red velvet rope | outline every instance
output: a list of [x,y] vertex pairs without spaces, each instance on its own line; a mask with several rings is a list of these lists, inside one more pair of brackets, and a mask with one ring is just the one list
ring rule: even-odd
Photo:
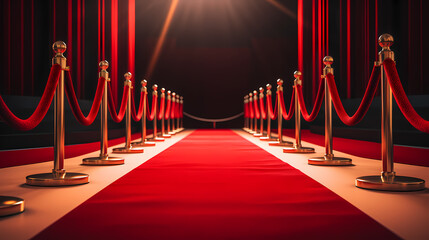
[[160,120],[161,120],[165,110],[165,97],[161,97],[161,100],[159,110],[157,119]]
[[320,81],[319,89],[317,94],[315,104],[311,113],[309,115],[304,101],[302,90],[302,86],[300,85],[297,86],[298,94],[298,98],[302,115],[305,120],[309,122],[314,121],[316,117],[320,110],[322,102],[324,95],[325,86],[324,85],[324,80]]
[[138,111],[136,114],[136,111],[134,101],[134,94],[131,95],[132,109],[132,116],[133,120],[137,122],[141,120],[143,113],[143,105],[146,93],[146,92],[141,91],[140,94],[140,98]]
[[259,98],[260,112],[262,119],[266,120],[265,119],[267,118],[267,114],[265,108],[264,101],[263,101],[264,99],[263,98]]
[[246,103],[248,102],[244,103],[244,118],[249,118],[248,109],[248,103]]
[[113,120],[114,121],[118,123],[121,122],[125,115],[127,102],[128,98],[129,91],[129,87],[128,85],[124,86],[121,104],[118,115],[116,112],[116,106],[113,99],[111,87],[110,82],[108,82],[108,105],[110,114]]
[[255,100],[253,101],[254,105],[253,103],[255,116],[257,119],[260,119],[260,113],[257,100]]
[[50,74],[43,94],[39,103],[35,110],[29,118],[23,120],[14,115],[8,107],[0,95],[0,117],[8,124],[14,128],[19,130],[24,131],[30,130],[36,127],[42,120],[45,116],[53,99],[57,85],[59,80],[61,69],[60,65],[55,64],[51,68]]
[[250,118],[252,118],[252,120],[255,116],[254,117],[255,113],[254,115],[253,101],[249,101],[249,106],[250,114]]
[[176,101],[172,101],[171,106],[171,114],[170,112],[171,116],[170,115],[171,119],[175,119],[176,117],[176,112],[175,114],[176,108]]
[[147,109],[147,118],[148,120],[153,121],[155,117],[155,108],[157,105],[157,97],[156,95],[152,95],[152,105],[151,109],[149,109],[149,105],[147,100],[147,96],[146,94],[146,99],[147,105],[146,103]]
[[327,74],[327,82],[330,90],[330,94],[333,102],[333,104],[336,110],[337,114],[343,123],[349,126],[353,126],[361,121],[367,112],[376,93],[377,87],[380,81],[380,66],[374,66],[368,85],[363,98],[357,110],[354,115],[350,117],[345,110],[342,103],[338,93],[334,77],[331,73]]
[[[176,113],[176,118],[180,118],[180,104],[181,103],[177,102],[176,107],[176,111],[175,109]],[[179,101],[181,100],[177,100]]]
[[289,120],[291,119],[293,115],[295,110],[295,106],[294,101],[295,91],[292,91],[291,101],[290,105],[289,112],[287,112],[285,107],[283,93],[284,92],[280,91],[280,103],[282,110],[282,115],[285,120]]
[[391,88],[395,99],[401,111],[407,120],[417,129],[422,132],[429,133],[429,122],[421,117],[415,110],[411,104],[404,90],[402,85],[397,71],[395,62],[390,59],[386,59],[383,63],[384,68]]
[[165,113],[165,119],[168,119],[166,120],[170,119],[171,105],[171,99],[167,99],[167,105]]
[[99,111],[102,98],[104,90],[105,78],[101,77],[99,78],[97,87],[93,103],[90,110],[89,114],[85,117],[79,105],[75,92],[70,71],[67,72],[67,77],[65,80],[65,88],[69,104],[70,104],[73,114],[79,123],[85,126],[88,126],[93,123]]
[[277,96],[276,98],[275,107],[273,112],[272,105],[272,98],[271,94],[269,95],[267,95],[267,106],[269,117],[273,120],[275,120],[277,118],[277,114],[278,110],[277,111],[278,105]]

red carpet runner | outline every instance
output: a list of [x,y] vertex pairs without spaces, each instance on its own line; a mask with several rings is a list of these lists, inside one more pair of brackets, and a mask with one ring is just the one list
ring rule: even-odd
[[368,216],[331,191],[307,176],[229,130],[198,130],[184,139],[124,176],[101,191],[36,236],[35,239],[82,239],[247,239],[397,239],[398,237]]

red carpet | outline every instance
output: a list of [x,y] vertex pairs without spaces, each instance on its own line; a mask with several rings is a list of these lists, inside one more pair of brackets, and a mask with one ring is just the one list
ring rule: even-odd
[[119,239],[247,239],[397,239],[398,237],[349,203],[314,180],[229,130],[197,130],[197,131],[111,184],[36,236],[34,239]]

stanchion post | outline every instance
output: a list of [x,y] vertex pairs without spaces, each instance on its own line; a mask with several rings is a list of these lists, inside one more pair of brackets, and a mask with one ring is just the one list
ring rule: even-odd
[[[175,114],[175,116],[174,120],[173,118],[171,122],[172,126],[172,132],[174,132],[174,135],[177,131],[177,129],[175,127],[175,123],[176,119],[175,118],[177,118],[176,113]],[[172,101],[174,104],[176,108],[177,101],[176,100],[176,94],[174,91],[172,94]],[[175,109],[172,109],[173,112],[175,112],[175,111]]]
[[[157,107],[158,103],[157,101],[151,103],[154,104],[155,104],[154,109],[154,116],[155,116],[153,120],[153,137],[149,140],[158,141],[160,142],[165,140],[164,138],[158,137],[157,130],[158,132],[157,125],[157,119],[158,111],[157,113],[158,105]],[[155,96],[156,100],[158,96],[157,88],[158,90],[158,87],[155,83],[152,88],[153,89],[152,96]]]
[[[253,114],[253,119],[252,117],[249,119],[250,125],[249,131],[247,131],[251,134],[252,134],[256,133],[254,131],[253,125],[255,117],[256,119],[255,114]],[[248,95],[249,99],[249,107],[252,108],[251,111],[253,111],[254,113],[253,101],[254,103],[253,98],[253,94],[251,91]]]
[[109,63],[105,60],[99,63],[100,70],[99,77],[103,77],[106,81],[105,81],[103,94],[100,109],[101,128],[100,153],[99,157],[84,158],[82,162],[83,165],[95,165],[99,166],[108,165],[117,165],[124,164],[124,158],[108,156],[108,124],[107,120],[108,108],[108,81],[110,81],[109,76],[107,69],[109,67]]
[[170,97],[170,95],[167,97],[169,98],[171,102],[171,106],[169,116],[170,116],[168,120],[168,131],[167,133],[172,136],[176,134],[175,130],[174,129],[174,120],[171,113],[174,111],[173,106],[175,102],[175,92],[172,92]]
[[[263,135],[263,122],[262,113],[262,109],[260,109],[260,119],[259,124],[260,122],[260,127],[259,132],[255,133],[254,136],[257,137],[262,137]],[[263,101],[264,96],[263,92],[264,90],[261,86],[259,89],[260,94],[259,92],[259,99],[256,104],[258,104],[260,108],[260,106],[259,102],[261,98]]]
[[253,101],[254,105],[253,105],[255,113],[254,124],[254,128],[253,130],[254,134],[258,134],[258,126],[257,122],[258,120],[256,116],[256,111],[257,105],[255,104],[258,104],[258,99],[257,92],[255,89],[253,92]]
[[143,95],[145,96],[143,100],[143,111],[141,121],[141,141],[137,142],[133,142],[132,145],[138,147],[143,147],[154,146],[157,144],[154,142],[147,141],[147,129],[146,125],[147,111],[147,82],[146,80],[142,80],[141,83],[141,92],[145,93]]
[[330,91],[328,83],[326,77],[327,74],[334,74],[334,70],[331,66],[333,62],[333,58],[330,56],[325,56],[323,60],[325,67],[323,70],[323,75],[320,77],[323,79],[325,86],[325,155],[322,157],[316,157],[308,159],[308,164],[313,165],[338,166],[347,166],[352,165],[352,160],[349,158],[339,157],[335,157],[333,153],[333,147],[332,124],[332,100],[330,95]]
[[[181,117],[177,116],[176,125],[176,132],[180,132],[181,131],[180,126],[180,118]],[[176,102],[178,105],[179,110],[180,108],[180,97],[177,93],[176,98]]]
[[[244,116],[244,125],[243,130],[246,131],[248,130],[248,117],[246,116]],[[248,95],[245,95],[244,98],[244,102],[243,102],[246,110],[248,107]]]
[[294,99],[295,111],[295,142],[293,147],[284,148],[283,151],[285,153],[313,153],[315,152],[314,148],[307,147],[303,147],[301,143],[301,111],[298,99],[298,94],[297,87],[302,85],[302,81],[301,79],[302,73],[299,71],[295,71],[294,74],[295,79],[294,82],[294,86],[293,91],[295,91]]
[[170,91],[167,91],[167,98],[165,95],[165,90],[163,87],[161,90],[161,99],[164,98],[165,102],[164,109],[162,110],[164,110],[161,114],[161,121],[162,127],[161,136],[164,138],[171,138],[171,135],[170,135],[166,133],[165,122],[165,114],[167,106],[168,96],[169,98],[171,93]]
[[[381,89],[382,111],[381,119],[382,159],[382,171],[380,175],[358,177],[355,181],[356,187],[374,190],[397,191],[410,191],[425,190],[425,181],[422,179],[404,176],[397,176],[394,170],[393,153],[392,117],[392,91],[387,78],[384,68],[381,72]],[[378,64],[383,64],[384,60],[389,59],[387,58],[394,60],[394,52],[389,48],[394,42],[393,37],[388,34],[384,34],[379,37],[379,45],[383,48],[379,53],[379,60]]]
[[124,83],[124,87],[128,86],[128,95],[126,108],[125,119],[126,128],[125,129],[125,146],[121,148],[114,148],[113,151],[115,153],[143,153],[144,149],[140,147],[133,147],[131,144],[131,110],[131,104],[135,104],[131,101],[132,88],[133,89],[131,80],[132,74],[128,72],[124,74],[125,79]]
[[271,84],[267,84],[266,87],[266,100],[267,118],[267,132],[266,136],[264,136],[260,137],[260,140],[267,141],[274,140],[276,139],[271,136],[271,119],[270,114],[268,111],[268,104],[272,104],[268,102],[268,96],[270,96],[272,95],[271,88],[272,88]]
[[66,59],[63,54],[66,50],[66,45],[63,41],[58,41],[53,44],[53,49],[56,54],[52,60],[52,65],[58,64],[62,67],[60,78],[56,90],[54,100],[54,167],[51,173],[34,174],[26,177],[26,184],[37,186],[64,186],[84,184],[89,182],[89,175],[80,173],[66,172],[64,168],[64,140],[65,130],[64,107],[64,71],[68,70],[66,63]]
[[282,121],[283,117],[282,113],[281,100],[280,94],[283,94],[283,81],[282,79],[278,79],[277,82],[277,93],[278,111],[277,115],[278,123],[277,128],[278,136],[277,141],[269,142],[269,145],[272,146],[293,146],[293,143],[288,141],[283,140],[282,129]]
[[[182,111],[183,111],[183,109],[184,99],[183,101],[184,97],[182,95],[180,98],[180,103]],[[180,129],[182,130],[184,129],[183,124],[183,117],[184,116],[180,117]]]

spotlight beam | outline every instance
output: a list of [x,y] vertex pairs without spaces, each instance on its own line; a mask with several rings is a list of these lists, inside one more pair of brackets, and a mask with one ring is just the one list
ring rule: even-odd
[[179,0],[172,0],[171,4],[170,5],[168,13],[164,22],[164,24],[161,32],[155,47],[155,49],[150,60],[147,72],[147,77],[149,80],[152,75],[157,63],[163,47],[167,33],[171,24],[171,21],[173,17],[178,4]]
[[297,19],[297,15],[294,12],[283,5],[275,0],[266,0],[266,2],[267,2],[276,7],[276,8],[284,13],[290,17],[295,20]]

